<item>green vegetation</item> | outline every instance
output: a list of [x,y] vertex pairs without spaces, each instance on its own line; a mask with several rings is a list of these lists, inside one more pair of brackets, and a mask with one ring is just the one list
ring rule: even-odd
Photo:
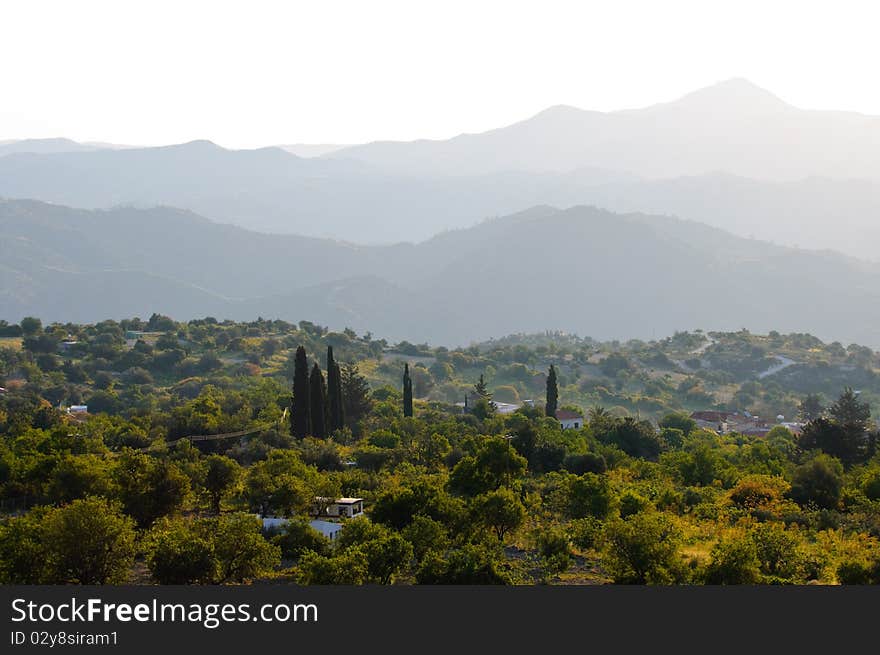
[[[105,321],[94,325],[45,325],[36,318],[5,326],[0,362],[0,583],[100,584],[132,583],[227,584],[269,579],[310,584],[807,584],[870,584],[880,582],[880,456],[877,452],[878,355],[866,348],[824,343],[803,334],[683,333],[655,342],[601,343],[564,334],[517,335],[457,350],[403,342],[395,345],[347,330],[336,333],[309,322],[197,320],[182,324],[155,314],[148,320]],[[709,430],[689,415],[697,409],[758,414],[780,424],[757,433]],[[341,496],[364,498],[367,516],[345,520],[332,542],[308,523]],[[562,430],[547,403],[585,415],[582,428]],[[259,517],[287,518],[278,527],[263,529]],[[500,403],[522,404],[513,413]]]

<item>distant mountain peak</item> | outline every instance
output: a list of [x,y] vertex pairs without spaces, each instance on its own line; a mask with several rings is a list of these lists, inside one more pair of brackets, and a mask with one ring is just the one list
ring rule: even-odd
[[751,110],[768,110],[790,108],[790,105],[771,92],[742,77],[733,77],[689,93],[675,101],[660,106],[669,106],[682,107],[703,110],[716,107],[739,112]]
[[207,139],[199,139],[179,144],[179,147],[190,149],[211,150],[223,150],[223,148],[217,144]]

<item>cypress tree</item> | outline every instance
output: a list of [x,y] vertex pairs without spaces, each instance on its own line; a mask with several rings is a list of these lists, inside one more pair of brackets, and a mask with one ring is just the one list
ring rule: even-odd
[[291,433],[295,438],[302,439],[308,435],[311,427],[310,408],[310,395],[309,372],[306,352],[303,346],[299,346],[296,351],[294,364],[293,395],[291,409]]
[[313,366],[310,377],[311,423],[311,435],[319,439],[324,439],[326,436],[326,389],[324,377],[320,368],[316,362]]
[[479,380],[474,386],[474,390],[478,398],[483,398],[491,402],[492,395],[489,391],[484,379],[484,375],[480,374]]
[[372,403],[369,382],[359,373],[356,364],[346,363],[340,371],[340,384],[342,389],[343,413],[343,418],[346,424],[352,429],[353,433],[358,434],[358,423],[369,411]]
[[558,405],[558,389],[557,376],[555,367],[551,364],[546,383],[546,391],[545,414],[550,417],[555,417]]
[[340,366],[335,362],[332,346],[328,346],[327,353],[327,390],[328,392],[327,401],[329,412],[329,433],[332,434],[344,426],[344,408],[342,394],[341,377]]
[[403,412],[405,417],[413,417],[413,407],[412,384],[408,363],[406,362],[403,379]]

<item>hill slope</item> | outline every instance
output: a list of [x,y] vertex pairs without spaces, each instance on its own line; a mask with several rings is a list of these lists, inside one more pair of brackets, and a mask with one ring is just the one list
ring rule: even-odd
[[210,315],[244,320],[259,315],[295,320],[305,317],[339,327],[380,331],[392,338],[455,344],[504,333],[559,329],[602,338],[645,338],[686,328],[808,331],[825,338],[880,345],[880,273],[876,267],[829,252],[798,251],[744,239],[697,223],[640,214],[620,215],[584,206],[564,210],[542,207],[435,237],[423,243],[383,247],[356,247],[335,241],[259,234],[212,222],[175,209],[84,211],[29,201],[4,201],[0,203],[0,319],[17,320],[28,313],[49,320],[89,320],[164,312],[181,319]]

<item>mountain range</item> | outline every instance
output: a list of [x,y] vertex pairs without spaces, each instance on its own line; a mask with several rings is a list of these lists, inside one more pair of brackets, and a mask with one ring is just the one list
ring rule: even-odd
[[608,112],[588,111],[564,105],[552,107],[525,121],[479,134],[464,134],[444,141],[378,142],[340,149],[332,157],[354,158],[396,173],[482,174],[507,170],[566,172],[586,167],[625,171],[646,178],[670,178],[719,171],[750,178],[783,181],[807,177],[880,178],[880,117],[848,112],[802,110],[788,104],[771,93],[743,79],[736,78],[693,92],[675,101],[632,110]]
[[0,201],[0,318],[14,321],[31,314],[50,320],[85,322],[160,312],[182,319],[208,316],[250,320],[258,315],[373,331],[394,338],[454,345],[514,332],[558,329],[602,339],[650,338],[690,328],[810,331],[823,338],[880,346],[880,267],[834,253],[797,250],[742,238],[695,222],[636,213],[618,214],[583,205],[563,210],[544,206],[446,233],[417,244],[359,246],[338,241],[290,235],[267,235],[211,221],[187,211],[174,208],[85,210],[26,200]]
[[852,113],[801,110],[744,80],[735,79],[692,93],[678,100],[641,109],[612,112],[587,111],[564,106],[553,107],[525,121],[480,134],[467,134],[443,141],[381,142],[345,147],[295,145],[231,151],[206,141],[151,148],[111,148],[56,139],[0,144],[0,196],[36,199],[84,208],[175,206],[254,231],[343,239],[354,243],[377,244],[425,240],[442,231],[472,226],[487,218],[507,215],[541,203],[563,207],[586,204],[617,211],[672,215],[712,225],[742,236],[808,249],[830,248],[860,258],[880,260],[880,118]]

